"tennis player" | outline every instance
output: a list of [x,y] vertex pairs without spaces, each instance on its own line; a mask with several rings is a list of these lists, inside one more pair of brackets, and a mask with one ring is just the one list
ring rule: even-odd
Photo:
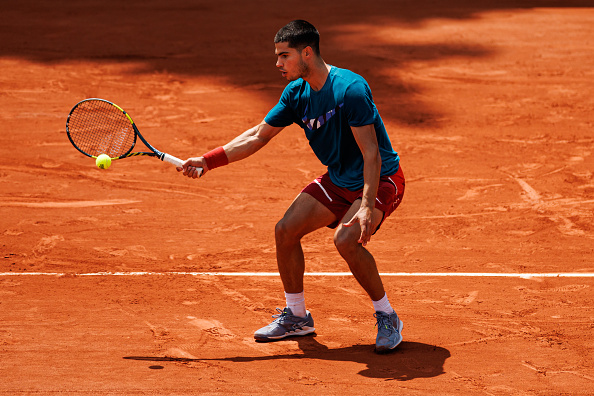
[[348,70],[329,65],[321,57],[319,46],[319,34],[315,27],[307,21],[295,20],[280,29],[275,37],[276,66],[289,82],[278,102],[270,111],[262,122],[238,136],[230,142],[201,156],[187,159],[179,170],[191,178],[201,177],[197,168],[203,168],[204,172],[241,160],[255,153],[286,127],[296,122],[303,130],[317,158],[327,167],[327,172],[308,184],[295,199],[275,228],[277,262],[285,293],[286,307],[273,317],[273,322],[255,332],[254,336],[257,341],[274,341],[290,336],[306,335],[315,331],[312,315],[306,309],[304,295],[304,256],[300,240],[306,235],[325,226],[334,229],[334,244],[358,282],[368,294],[374,306],[377,323],[376,352],[388,352],[401,343],[403,324],[389,302],[373,256],[365,247],[382,223],[399,205],[403,196],[405,183],[398,155],[393,149],[384,125],[373,100],[370,88],[362,77]]

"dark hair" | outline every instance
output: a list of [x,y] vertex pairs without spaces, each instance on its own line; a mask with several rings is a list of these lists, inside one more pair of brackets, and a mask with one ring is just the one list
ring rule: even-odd
[[274,39],[274,43],[287,42],[289,47],[294,48],[300,51],[309,46],[313,49],[315,54],[319,56],[320,55],[319,42],[319,33],[315,27],[310,23],[304,20],[295,20],[290,22],[278,31]]

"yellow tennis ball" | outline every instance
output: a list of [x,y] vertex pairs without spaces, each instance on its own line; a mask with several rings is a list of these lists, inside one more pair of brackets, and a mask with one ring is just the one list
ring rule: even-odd
[[96,159],[96,166],[102,169],[108,169],[111,165],[111,159],[108,155],[104,154],[100,154]]

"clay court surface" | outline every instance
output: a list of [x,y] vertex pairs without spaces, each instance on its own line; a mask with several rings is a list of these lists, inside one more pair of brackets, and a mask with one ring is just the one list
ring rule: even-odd
[[[300,5],[265,1],[171,1],[4,1],[0,11],[0,394],[235,394],[590,395],[594,388],[594,117],[594,10],[587,1],[384,1],[304,2]],[[277,272],[273,228],[300,189],[324,171],[298,127],[289,127],[255,156],[192,180],[180,176],[171,165],[148,157],[116,161],[109,170],[101,170],[69,144],[65,129],[66,116],[76,102],[92,96],[115,101],[132,115],[144,136],[157,147],[183,159],[214,149],[260,121],[278,99],[286,83],[275,68],[273,36],[287,21],[308,18],[322,33],[322,54],[328,63],[356,71],[368,80],[408,181],[403,203],[367,246],[376,258],[390,299],[404,322],[404,341],[391,355],[374,354],[375,331],[372,304],[351,276],[335,274],[349,271],[333,247],[331,230],[321,230],[303,239],[307,265],[306,300],[316,322],[316,335],[267,344],[255,343],[251,337],[284,302],[280,277],[248,275]]]

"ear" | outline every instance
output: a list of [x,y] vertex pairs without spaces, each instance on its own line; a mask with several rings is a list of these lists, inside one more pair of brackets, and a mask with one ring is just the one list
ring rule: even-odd
[[314,53],[312,48],[311,46],[307,46],[303,49],[302,53],[304,57],[308,58],[312,57]]

